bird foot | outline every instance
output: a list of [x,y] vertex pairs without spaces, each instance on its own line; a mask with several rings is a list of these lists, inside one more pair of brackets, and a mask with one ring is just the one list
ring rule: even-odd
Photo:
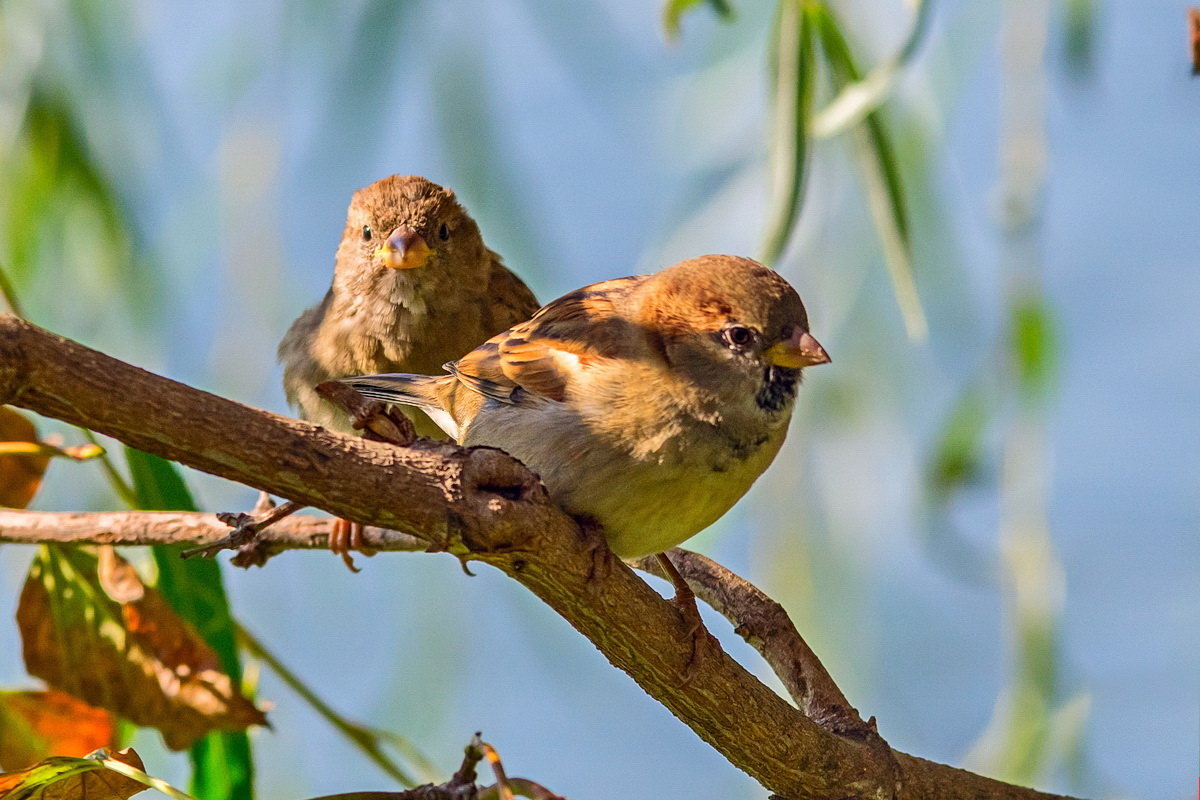
[[715,640],[706,628],[700,615],[695,594],[665,553],[660,553],[656,556],[667,578],[672,582],[675,592],[670,602],[680,614],[690,641],[690,652],[682,672],[681,681],[684,686],[690,683],[697,675],[707,651]]
[[336,380],[316,385],[315,390],[318,395],[340,407],[350,415],[353,428],[363,431],[363,437],[369,440],[392,443],[401,446],[412,444],[417,438],[414,423],[396,407],[390,407],[376,400],[368,400],[351,387]]
[[329,539],[329,547],[332,552],[340,556],[347,567],[353,572],[357,573],[362,571],[355,564],[350,551],[355,550],[368,557],[374,556],[377,551],[366,546],[364,538],[364,528],[362,524],[341,518],[335,518],[332,523]]
[[614,556],[603,534],[603,530],[599,523],[589,517],[579,516],[576,520],[585,542],[585,547],[590,560],[590,564],[587,577],[585,581],[588,588],[593,591],[597,585],[611,573]]

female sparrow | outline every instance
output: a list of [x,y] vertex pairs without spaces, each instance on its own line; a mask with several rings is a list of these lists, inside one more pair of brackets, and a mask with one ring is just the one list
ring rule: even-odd
[[[344,432],[352,432],[351,420],[341,409],[319,396],[313,388],[324,382],[368,372],[431,371],[479,342],[529,317],[539,306],[533,294],[483,242],[479,228],[451,191],[418,176],[389,176],[353,193],[336,259],[332,284],[321,303],[299,315],[283,338],[278,351],[286,397],[304,419]],[[338,519],[329,544],[354,569],[347,551],[360,548],[361,527]],[[412,408],[408,412],[419,434],[441,438],[441,430]]]
[[[458,202],[451,191],[418,176],[393,175],[373,183],[353,194],[336,260],[332,284],[321,303],[299,315],[282,340],[277,353],[284,368],[283,380],[287,398],[304,419],[348,433],[351,429],[347,414],[315,393],[313,387],[323,382],[369,372],[432,371],[481,341],[529,317],[539,306],[533,294],[484,244],[478,226]],[[420,433],[441,438],[441,432],[420,413],[409,412]]]
[[598,522],[613,552],[624,560],[664,552],[702,530],[725,513],[772,461],[785,438],[802,369],[831,361],[809,330],[806,311],[796,291],[777,273],[750,259],[712,254],[686,261],[652,275],[622,278],[588,286],[548,303],[528,320],[492,338],[457,361],[446,364],[447,375],[384,374],[343,380],[369,398],[420,407],[457,443],[501,448],[539,474],[553,498],[568,512]]

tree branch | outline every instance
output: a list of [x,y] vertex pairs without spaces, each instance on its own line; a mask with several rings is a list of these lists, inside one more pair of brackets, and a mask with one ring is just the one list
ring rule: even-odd
[[[864,722],[856,709],[852,707],[816,655],[802,638],[783,607],[755,586],[721,565],[702,555],[680,548],[674,548],[669,553],[672,562],[697,595],[729,620],[737,633],[761,654],[804,714],[830,732],[867,739],[876,734],[874,720]],[[666,578],[656,559],[648,556],[634,564],[639,569]]]
[[[697,595],[729,620],[736,632],[760,651],[805,715],[833,733],[865,739],[875,733],[874,725],[863,721],[793,625],[782,607],[746,580],[702,555],[676,547],[669,554]],[[120,546],[169,545],[208,545],[221,540],[229,529],[215,514],[188,512],[130,511],[118,512],[43,512],[0,509],[0,543],[113,545]],[[284,518],[259,533],[260,550],[268,557],[290,549],[327,549],[334,519],[297,514]],[[370,526],[364,530],[364,545],[375,551],[427,551],[429,545],[419,537]],[[656,559],[650,556],[633,564],[636,568],[665,578]]]
[[253,409],[148,373],[10,317],[0,317],[0,400],[109,435],[139,449],[321,509],[358,523],[403,531],[435,549],[491,564],[531,590],[597,646],[601,653],[735,765],[784,798],[962,798],[1010,800],[1053,797],[889,750],[876,740],[837,735],[819,726],[750,674],[715,645],[705,652],[690,682],[680,679],[692,655],[690,631],[676,609],[593,539],[550,501],[534,474],[500,451],[421,441],[398,448],[330,432],[312,424]]

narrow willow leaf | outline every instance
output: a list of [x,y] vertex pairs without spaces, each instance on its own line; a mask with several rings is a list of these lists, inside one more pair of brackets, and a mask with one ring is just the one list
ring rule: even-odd
[[983,435],[990,413],[984,393],[976,387],[970,387],[956,402],[944,423],[923,483],[928,489],[931,503],[936,506],[945,506],[957,491],[978,481],[984,472]]
[[1010,339],[1011,357],[1016,373],[1018,386],[1024,398],[1035,401],[1043,397],[1051,385],[1056,370],[1058,350],[1056,331],[1050,309],[1041,295],[1025,291],[1013,301],[1010,311]]
[[701,3],[706,2],[720,19],[727,21],[732,20],[734,15],[732,5],[726,0],[667,0],[663,9],[663,28],[669,40],[677,39],[680,34],[682,17]]
[[[219,561],[204,559],[181,560],[178,547],[157,546],[152,549],[159,575],[157,587],[179,615],[193,625],[204,640],[217,654],[223,670],[236,681],[240,681],[241,667],[236,644],[236,627],[224,588]],[[193,765],[192,792],[208,800],[233,800],[252,796],[253,762],[248,736],[243,731],[217,731],[206,736],[191,747],[188,753]],[[196,511],[197,507],[176,467],[164,459],[127,447],[126,454],[138,507],[142,509]]]
[[849,129],[881,105],[891,93],[899,76],[918,50],[927,32],[932,14],[933,0],[915,0],[914,16],[909,31],[898,53],[878,66],[864,77],[856,76],[853,81],[840,88],[839,92],[831,102],[813,116],[811,127],[813,138],[830,138]]
[[1096,13],[1095,0],[1065,0],[1065,18],[1063,28],[1065,59],[1069,72],[1076,77],[1086,77],[1092,70],[1094,60],[1095,40],[1095,23]]
[[[928,334],[927,323],[916,287],[911,258],[910,225],[899,163],[881,110],[875,108],[852,132],[852,141],[856,157],[860,164],[870,209],[880,239],[894,294],[901,311],[908,336],[912,341],[924,341]],[[809,9],[829,63],[835,85],[840,87],[857,81],[860,73],[848,43],[832,13],[824,5],[814,5]]]
[[[96,221],[94,240],[87,243],[97,256],[89,260],[85,268],[107,271],[123,285],[138,287],[150,298],[160,278],[135,256],[133,223],[114,185],[89,148],[83,125],[69,101],[50,91],[34,89],[26,108],[16,155],[10,160],[12,173],[5,176],[10,201],[4,208],[6,213],[0,224],[10,232],[7,243],[12,282],[19,286],[31,280],[38,270],[64,258],[65,237],[60,225],[47,225],[46,220],[91,219]],[[131,309],[139,314],[155,307],[152,303],[130,303]]]
[[762,260],[773,267],[782,255],[790,239],[802,204],[809,150],[809,124],[816,67],[813,50],[813,33],[808,15],[803,10],[803,0],[779,0],[773,29],[770,66],[772,126],[770,140],[772,192]]

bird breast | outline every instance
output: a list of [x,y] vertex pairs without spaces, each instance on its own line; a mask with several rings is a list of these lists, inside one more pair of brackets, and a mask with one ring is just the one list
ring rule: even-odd
[[739,500],[774,458],[787,432],[784,424],[752,440],[737,440],[737,444],[718,434],[710,422],[677,416],[644,435],[618,436],[597,429],[597,422],[567,403],[547,401],[532,408],[489,403],[467,427],[462,444],[497,446],[522,461],[541,477],[553,499],[572,514],[590,517],[602,525],[611,548],[621,558],[634,558],[670,549],[714,522]]

